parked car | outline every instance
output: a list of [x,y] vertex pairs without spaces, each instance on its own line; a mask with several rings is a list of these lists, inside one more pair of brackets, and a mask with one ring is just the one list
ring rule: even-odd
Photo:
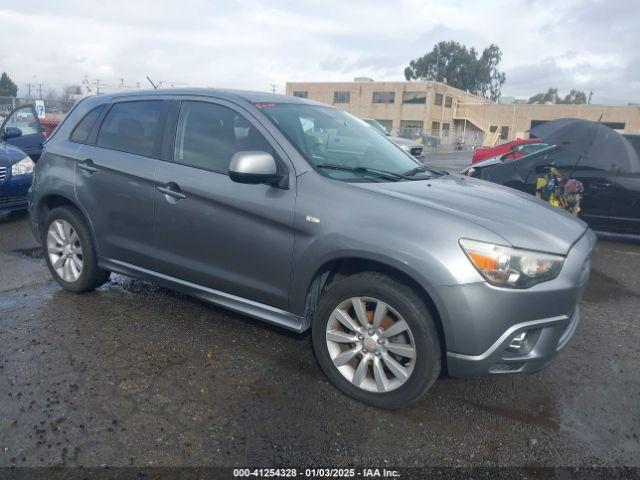
[[23,210],[27,209],[27,193],[31,183],[34,163],[40,156],[42,149],[42,144],[45,139],[33,106],[23,106],[11,111],[0,127],[0,212]]
[[401,147],[401,148],[415,157],[420,158],[424,158],[424,147],[421,143],[395,135],[391,135],[385,127],[377,121],[373,119],[364,118],[363,120],[391,139],[395,143]]
[[492,147],[486,148],[479,148],[475,149],[472,158],[472,164],[474,164],[487,159],[497,157],[505,157],[504,160],[519,158],[532,153],[547,146],[546,144],[536,145],[542,142],[538,139],[519,139],[508,142]]
[[[501,184],[534,195],[536,191],[536,183],[540,169],[553,165],[564,177],[570,177],[581,182],[584,188],[579,216],[595,230],[618,235],[640,235],[640,161],[628,162],[616,158],[584,157],[558,146],[549,146],[543,150],[510,162],[497,158],[485,160],[465,169],[460,173]],[[624,135],[634,147],[640,153],[640,135]]]
[[[30,198],[31,225],[53,277],[66,291],[85,292],[102,285],[112,271],[153,281],[299,333],[311,328],[314,351],[321,369],[342,392],[371,405],[393,409],[413,401],[427,391],[444,368],[453,377],[540,371],[570,341],[580,318],[578,303],[589,274],[589,257],[596,238],[584,222],[524,194],[480,180],[430,170],[385,137],[342,110],[305,99],[274,94],[190,89],[93,96],[78,103],[51,137],[38,164]],[[334,147],[343,140],[351,146],[345,150]],[[334,143],[319,142],[323,134]]]

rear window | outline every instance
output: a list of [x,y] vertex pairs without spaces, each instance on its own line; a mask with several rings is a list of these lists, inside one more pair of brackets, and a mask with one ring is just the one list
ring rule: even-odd
[[155,142],[160,124],[160,119],[162,104],[161,99],[151,101],[139,101],[118,103],[113,105],[102,123],[97,140],[98,146],[144,156],[153,156]]
[[95,123],[101,114],[104,109],[105,105],[100,105],[89,112],[84,116],[76,126],[73,131],[70,138],[73,141],[82,143],[86,142],[91,131]]

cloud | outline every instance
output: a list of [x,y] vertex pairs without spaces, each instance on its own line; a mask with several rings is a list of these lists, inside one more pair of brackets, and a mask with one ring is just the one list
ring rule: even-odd
[[326,81],[350,81],[355,76],[367,75],[379,80],[403,80],[403,70],[410,60],[428,52],[438,40],[455,40],[480,50],[495,42],[504,52],[502,67],[508,75],[503,93],[526,97],[554,86],[565,92],[572,88],[594,89],[594,99],[616,99],[616,104],[640,100],[639,70],[640,60],[640,37],[637,33],[640,15],[635,3],[618,0],[572,0],[562,3],[538,0],[486,0],[482,2],[403,0],[393,2],[356,0],[263,1],[245,0],[210,1],[206,0],[110,0],[108,7],[98,2],[71,0],[44,2],[33,0],[5,0],[0,8],[0,64],[22,88],[27,83],[42,83],[53,88],[80,82],[86,75],[106,83],[146,83],[146,74],[158,81],[178,82],[195,86],[213,86],[267,90],[273,82],[282,90],[286,81],[301,80]]

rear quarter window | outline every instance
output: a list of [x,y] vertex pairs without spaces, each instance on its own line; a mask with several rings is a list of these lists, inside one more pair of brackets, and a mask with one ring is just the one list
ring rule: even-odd
[[149,101],[137,101],[117,103],[112,106],[101,125],[96,144],[101,147],[144,156],[153,156],[155,143],[158,136],[162,106],[162,100],[151,100]]
[[105,106],[101,105],[96,107],[87,113],[76,125],[71,134],[70,139],[75,142],[84,143],[86,142],[97,120],[104,110]]

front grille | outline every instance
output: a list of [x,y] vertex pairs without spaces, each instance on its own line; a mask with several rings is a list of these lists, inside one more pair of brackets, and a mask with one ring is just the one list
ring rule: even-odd
[[7,168],[5,167],[0,167],[0,182],[2,182],[6,180],[7,174]]
[[14,204],[18,204],[27,203],[28,199],[26,195],[16,195],[14,196],[0,196],[0,206],[10,205]]
[[418,156],[422,154],[423,148],[421,147],[412,147],[410,150],[411,155]]

